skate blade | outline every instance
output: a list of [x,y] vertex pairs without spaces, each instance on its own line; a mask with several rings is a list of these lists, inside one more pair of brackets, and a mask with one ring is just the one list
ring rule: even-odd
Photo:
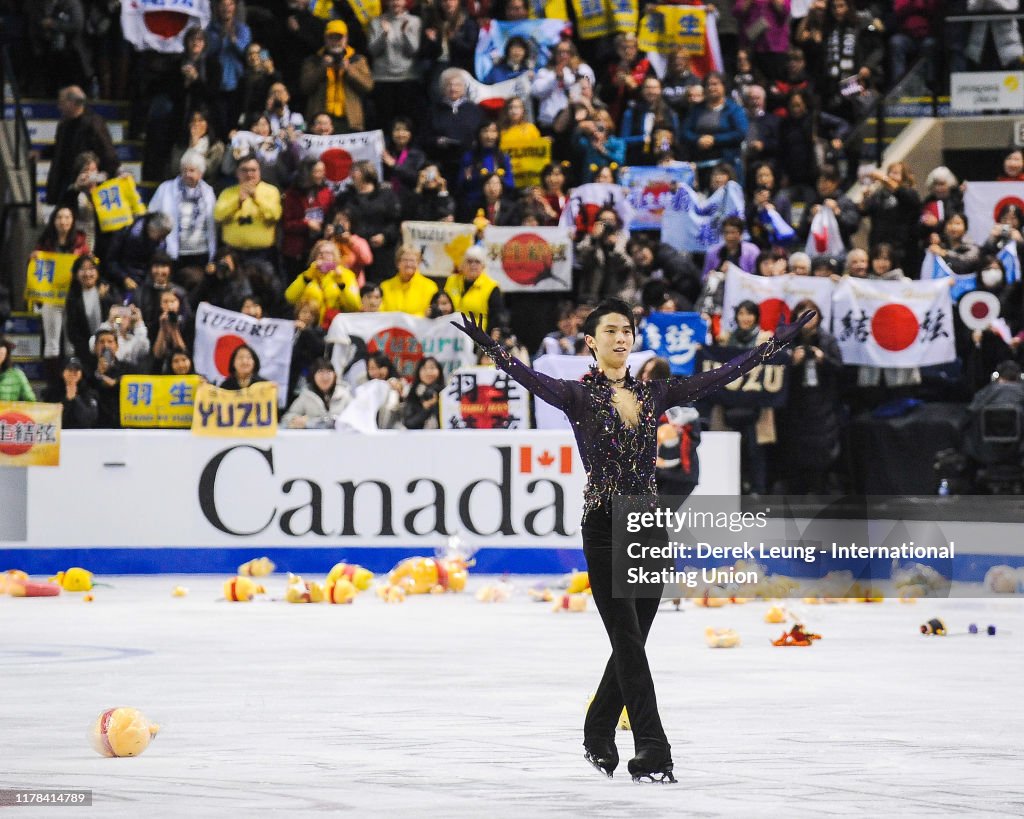
[[633,775],[632,780],[636,783],[672,784],[678,782],[671,771]]
[[585,754],[585,759],[597,770],[604,774],[609,778],[613,778],[614,769],[609,769],[604,767],[594,758],[587,754]]

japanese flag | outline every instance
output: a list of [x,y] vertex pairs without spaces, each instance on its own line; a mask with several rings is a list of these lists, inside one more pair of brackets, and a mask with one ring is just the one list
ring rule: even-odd
[[847,277],[835,286],[832,308],[832,330],[839,344],[844,363],[882,367],[913,367],[948,363],[956,360],[949,279],[921,281],[888,281],[855,279]]
[[806,253],[812,257],[819,256],[842,257],[846,251],[835,214],[830,208],[822,206],[814,216],[812,220],[805,249]]

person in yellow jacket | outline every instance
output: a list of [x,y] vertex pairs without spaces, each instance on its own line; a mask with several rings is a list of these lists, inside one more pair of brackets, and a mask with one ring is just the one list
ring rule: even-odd
[[399,247],[396,254],[397,274],[381,283],[383,298],[380,312],[404,312],[423,317],[427,315],[431,300],[438,289],[437,285],[430,279],[421,273],[419,269],[421,255],[417,247],[407,244]]
[[319,319],[322,324],[328,309],[343,312],[359,312],[362,308],[359,287],[354,272],[341,266],[337,245],[331,240],[321,240],[314,245],[310,255],[310,266],[296,277],[285,291],[285,298],[289,303],[312,302],[318,306],[320,312]]
[[465,253],[458,272],[448,277],[443,290],[450,296],[456,313],[465,312],[480,316],[483,326],[489,330],[493,324],[503,324],[505,311],[502,294],[496,281],[486,273],[486,253],[481,246],[471,246]]
[[236,172],[239,184],[226,189],[219,195],[214,208],[214,220],[220,226],[224,243],[247,257],[264,255],[275,249],[277,226],[282,216],[281,192],[274,186],[261,180],[260,165],[254,155],[239,161]]

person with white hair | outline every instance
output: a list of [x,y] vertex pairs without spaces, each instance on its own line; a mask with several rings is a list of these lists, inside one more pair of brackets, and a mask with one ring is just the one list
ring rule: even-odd
[[457,272],[448,277],[443,289],[451,298],[455,312],[475,314],[487,330],[504,323],[505,309],[502,295],[498,283],[486,272],[486,253],[483,247],[475,245],[466,250]]
[[929,173],[926,179],[928,193],[923,202],[920,223],[920,235],[924,241],[933,233],[942,234],[947,219],[954,214],[964,212],[963,195],[956,177],[948,167],[938,166]]
[[811,275],[811,258],[806,252],[798,251],[791,254],[788,259],[788,273],[794,275],[807,276]]
[[217,233],[214,218],[215,195],[213,189],[203,178],[207,169],[206,158],[199,151],[189,150],[182,155],[180,162],[180,176],[164,182],[156,190],[149,204],[149,211],[165,213],[172,221],[172,229],[166,240],[166,251],[175,262],[176,272],[188,267],[204,269],[215,253],[217,244]]

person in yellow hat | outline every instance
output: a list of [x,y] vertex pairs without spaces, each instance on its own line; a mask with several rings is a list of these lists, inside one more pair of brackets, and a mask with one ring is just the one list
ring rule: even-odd
[[303,62],[300,78],[300,89],[307,99],[306,121],[311,122],[319,112],[326,112],[331,118],[336,133],[365,131],[364,97],[372,91],[374,82],[368,60],[348,45],[348,26],[343,20],[331,20],[325,28],[323,48]]
[[381,312],[397,311],[425,317],[429,308],[431,300],[438,289],[437,285],[419,270],[421,258],[420,252],[414,245],[401,245],[396,254],[398,273],[394,276],[383,281],[380,286],[383,293]]
[[497,282],[486,273],[486,253],[482,247],[472,246],[465,253],[458,272],[448,277],[443,290],[451,297],[455,312],[473,314],[479,317],[485,328],[489,330],[493,325],[502,323],[505,311],[502,295]]

